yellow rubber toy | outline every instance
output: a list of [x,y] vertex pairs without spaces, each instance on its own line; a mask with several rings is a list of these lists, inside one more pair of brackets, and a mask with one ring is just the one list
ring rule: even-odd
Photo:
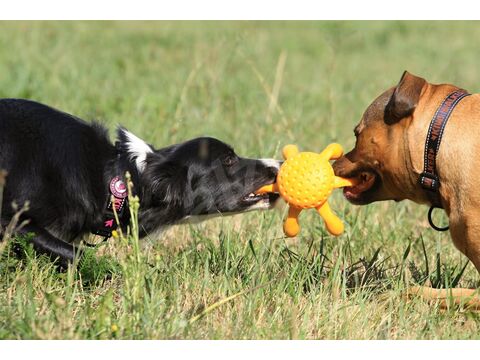
[[328,231],[337,237],[345,230],[342,222],[332,211],[327,201],[332,191],[336,188],[355,185],[354,180],[336,177],[329,161],[337,159],[343,155],[343,148],[338,144],[329,144],[326,149],[319,154],[311,152],[299,152],[298,147],[294,145],[288,145],[283,148],[283,156],[285,161],[280,168],[277,178],[276,183],[262,187],[255,193],[260,194],[272,192],[278,192],[289,205],[288,216],[284,224],[284,231],[287,236],[292,237],[296,236],[300,230],[298,216],[303,209],[315,208],[324,220]]

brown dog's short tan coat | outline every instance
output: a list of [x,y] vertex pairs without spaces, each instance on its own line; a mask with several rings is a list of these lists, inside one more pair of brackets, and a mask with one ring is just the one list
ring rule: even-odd
[[[460,88],[448,84],[434,85],[421,78],[405,72],[397,86],[385,91],[366,110],[360,122],[355,128],[356,142],[354,149],[334,163],[334,169],[337,176],[348,177],[358,177],[361,181],[356,187],[343,189],[345,196],[352,203],[361,205],[383,200],[401,200],[408,199],[418,203],[429,204],[429,200],[424,189],[420,185],[418,179],[424,164],[424,146],[430,122],[440,104],[450,93]],[[480,273],[480,193],[477,188],[480,177],[480,131],[480,95],[476,94],[463,98],[455,108],[446,126],[437,158],[437,172],[441,181],[440,196],[442,204],[449,218],[450,232],[455,246],[470,259]]]

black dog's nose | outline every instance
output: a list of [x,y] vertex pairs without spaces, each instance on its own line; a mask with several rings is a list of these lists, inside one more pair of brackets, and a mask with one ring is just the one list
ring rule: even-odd
[[277,177],[276,176],[278,173],[280,167],[283,163],[283,161],[281,161],[273,159],[260,159],[261,163],[265,168],[268,173],[273,177]]
[[277,175],[279,171],[281,166],[282,166],[284,162],[283,160],[281,161],[279,160],[275,162],[277,163],[275,167],[274,166],[275,176]]
[[267,170],[267,176],[270,178],[275,179],[278,173],[279,169],[280,168],[274,167],[268,167]]

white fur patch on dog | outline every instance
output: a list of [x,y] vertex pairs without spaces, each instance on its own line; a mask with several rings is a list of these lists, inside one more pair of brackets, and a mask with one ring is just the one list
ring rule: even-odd
[[138,170],[140,172],[144,171],[146,158],[148,153],[152,153],[153,151],[151,147],[147,143],[130,132],[124,129],[122,129],[123,134],[127,140],[125,143],[129,157],[132,161],[134,158]]

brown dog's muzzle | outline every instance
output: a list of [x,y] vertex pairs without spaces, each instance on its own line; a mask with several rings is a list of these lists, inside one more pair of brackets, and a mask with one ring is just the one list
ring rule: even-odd
[[354,161],[351,160],[354,158],[354,151],[352,151],[337,159],[332,165],[333,169],[336,176],[340,176],[342,177],[345,175],[349,175],[353,173],[354,173],[355,169],[357,166]]
[[348,178],[353,178],[357,180],[357,185],[350,187],[345,187],[343,190],[344,195],[348,201],[358,205],[367,204],[375,200],[373,197],[375,191],[380,185],[380,178],[374,168],[366,162],[361,160],[355,161],[356,159],[355,149],[332,163],[333,169],[336,176]]

